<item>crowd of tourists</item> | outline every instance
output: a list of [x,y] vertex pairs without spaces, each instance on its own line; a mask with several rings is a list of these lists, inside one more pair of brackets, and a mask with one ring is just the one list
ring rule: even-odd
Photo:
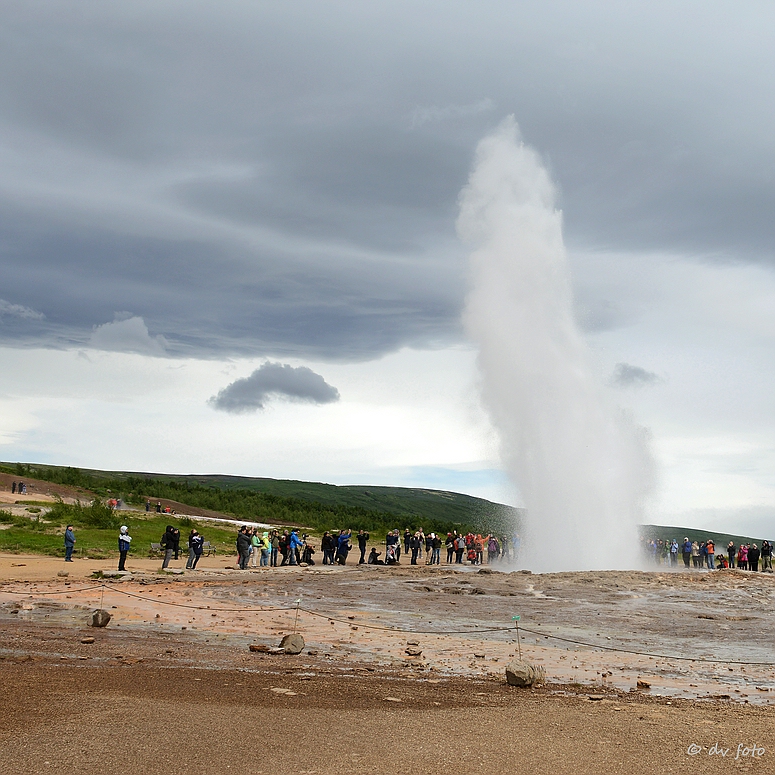
[[351,552],[357,552],[359,564],[392,565],[400,564],[402,555],[414,566],[421,561],[428,565],[442,564],[442,550],[446,550],[446,564],[470,564],[477,565],[516,558],[520,543],[518,534],[510,538],[453,531],[445,534],[406,529],[403,534],[397,529],[388,532],[384,540],[385,554],[374,545],[369,552],[370,533],[361,529],[355,535],[351,529],[324,532],[318,546],[308,534],[300,534],[299,529],[283,530],[264,530],[243,526],[238,532],[236,544],[239,568],[296,565],[314,565],[318,560],[324,565],[346,565]]
[[743,570],[772,572],[772,544],[764,539],[759,547],[756,543],[743,543],[737,546],[732,540],[722,551],[717,551],[714,539],[709,538],[704,541],[691,540],[687,537],[680,541],[675,538],[666,540],[654,539],[645,540],[645,548],[654,564],[678,568],[681,564],[687,569],[710,569],[737,568]]

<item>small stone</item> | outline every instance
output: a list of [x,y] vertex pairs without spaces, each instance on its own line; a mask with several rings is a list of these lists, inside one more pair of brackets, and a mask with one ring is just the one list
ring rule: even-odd
[[651,687],[651,683],[643,679],[639,678],[638,678],[636,682],[636,687],[639,689],[650,689]]
[[110,613],[103,609],[97,609],[92,615],[90,625],[94,627],[98,627],[102,628],[107,626],[112,617]]
[[587,696],[590,701],[600,701],[604,699],[604,695],[594,694],[592,694]]
[[410,646],[405,649],[405,653],[409,656],[418,657],[422,655],[422,649],[414,646]]
[[393,697],[388,696],[390,697],[385,697],[384,700],[390,702],[400,703],[403,701],[399,698]]
[[305,649],[305,641],[302,635],[298,633],[293,633],[283,637],[280,644],[280,648],[283,649],[285,654],[298,655]]
[[475,653],[473,654],[474,658],[483,659],[485,658],[485,654],[483,653]]
[[542,683],[545,677],[545,669],[541,666],[534,666],[517,659],[509,663],[506,668],[506,677],[508,684],[513,686],[528,687],[532,686],[537,683]]
[[65,578],[69,576],[69,572],[67,571],[59,571],[57,574],[58,577],[63,577]]
[[80,642],[83,644],[92,644],[95,642],[95,638],[91,636],[86,637],[82,638]]
[[257,653],[269,653],[270,647],[264,644],[250,644],[248,649],[252,652]]

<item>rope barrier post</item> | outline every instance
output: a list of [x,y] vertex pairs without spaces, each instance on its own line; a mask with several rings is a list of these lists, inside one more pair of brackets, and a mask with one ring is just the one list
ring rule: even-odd
[[296,609],[294,627],[294,631],[293,629],[294,635],[297,631],[297,626],[299,613],[299,609],[301,601],[301,598],[295,599]]
[[519,627],[520,615],[516,615],[511,618],[515,623],[517,638],[519,660],[522,661],[521,647]]

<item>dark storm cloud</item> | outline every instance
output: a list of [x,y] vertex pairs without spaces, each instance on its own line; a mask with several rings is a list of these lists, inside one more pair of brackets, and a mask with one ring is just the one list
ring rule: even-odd
[[650,372],[643,368],[625,363],[617,363],[611,381],[613,385],[624,388],[631,387],[639,387],[657,384],[663,381],[656,373]]
[[[0,41],[0,298],[46,317],[3,316],[0,343],[94,346],[94,328],[111,324],[118,309],[142,320],[153,343],[164,337],[164,355],[286,354],[352,360],[370,358],[405,345],[426,346],[455,339],[464,287],[462,254],[454,236],[457,195],[467,176],[475,142],[507,113],[514,113],[527,140],[544,154],[559,185],[570,246],[627,251],[654,250],[773,262],[775,193],[772,127],[775,104],[771,63],[774,14],[768,5],[568,3],[413,4],[331,2],[322,15],[318,4],[146,3],[137,0],[73,8],[58,2],[7,5]],[[592,331],[617,325],[616,299],[586,316]]]
[[307,403],[322,404],[337,402],[340,397],[338,390],[327,383],[323,377],[306,367],[295,367],[285,364],[267,362],[257,369],[248,377],[237,380],[221,390],[208,401],[216,409],[231,413],[246,413],[263,409],[267,401],[274,396]]

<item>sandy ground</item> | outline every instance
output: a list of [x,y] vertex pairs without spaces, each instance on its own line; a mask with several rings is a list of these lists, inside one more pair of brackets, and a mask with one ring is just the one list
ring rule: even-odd
[[[425,566],[233,570],[226,567],[232,558],[203,558],[199,572],[160,577],[158,561],[131,560],[132,577],[93,582],[92,571],[112,569],[115,562],[0,556],[0,665],[5,691],[0,702],[0,730],[7,773],[53,770],[119,772],[120,761],[164,771],[213,772],[239,768],[248,772],[437,772],[452,766],[513,773],[528,764],[533,772],[633,771],[666,772],[701,766],[704,770],[741,769],[775,771],[775,656],[772,607],[775,585],[773,576],[735,571],[699,572],[498,573]],[[527,660],[546,667],[547,685],[531,692],[504,685],[504,666],[520,649]],[[251,653],[248,644],[274,645],[295,628],[304,635],[308,648],[298,657]],[[292,741],[288,755],[255,755],[254,738]],[[97,606],[114,616],[104,631],[87,627],[89,615]],[[70,738],[74,755],[65,763],[55,741]],[[734,759],[739,744],[763,752]],[[512,616],[519,614],[522,631],[518,645]],[[189,757],[187,740],[198,740]],[[637,679],[651,686],[638,690]]]

